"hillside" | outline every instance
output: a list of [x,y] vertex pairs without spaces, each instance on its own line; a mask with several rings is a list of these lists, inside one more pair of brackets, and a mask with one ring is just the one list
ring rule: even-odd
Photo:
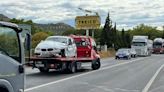
[[57,23],[55,24],[37,24],[34,26],[41,28],[42,30],[51,31],[55,33],[55,35],[59,35],[63,33],[65,31],[75,29],[73,27],[67,24],[63,23]]
[[0,21],[11,21],[9,20],[11,19],[6,16],[2,14],[0,14]]
[[[42,29],[44,31],[50,31],[54,32],[54,35],[60,35],[65,31],[69,30],[73,30],[74,28],[71,26],[67,24],[63,23],[49,24],[40,24],[34,23],[34,26],[39,29]],[[6,16],[2,14],[0,14],[0,21],[10,21],[11,19]]]

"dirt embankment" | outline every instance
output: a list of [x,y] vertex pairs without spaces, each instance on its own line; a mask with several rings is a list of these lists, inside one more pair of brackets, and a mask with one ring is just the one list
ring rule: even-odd
[[115,56],[116,51],[113,49],[108,49],[108,51],[100,51],[99,54],[101,58],[106,58]]

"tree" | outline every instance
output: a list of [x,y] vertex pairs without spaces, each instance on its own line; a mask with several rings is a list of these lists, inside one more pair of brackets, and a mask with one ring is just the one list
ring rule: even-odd
[[131,37],[129,33],[130,32],[126,32],[125,37],[126,38],[124,38],[126,43],[126,47],[129,48],[131,47]]
[[133,28],[133,30],[129,33],[133,35],[131,36],[136,35],[145,35],[149,36],[149,39],[153,39],[157,37],[160,37],[160,31],[156,29],[158,28],[150,26],[149,26],[142,24],[141,24]]
[[162,33],[162,37],[164,40],[164,25],[163,28]]
[[125,31],[126,30],[122,29],[121,34],[122,46],[122,47],[126,47],[127,43],[125,37]]
[[45,32],[37,32],[39,33],[35,33],[32,37],[32,48],[35,48],[38,43],[43,40],[45,40],[45,37],[46,39],[49,35]]
[[114,41],[114,34],[112,30],[113,30],[112,26],[112,22],[110,18],[109,13],[108,13],[105,23],[103,30],[101,34],[100,43],[102,45],[107,44],[108,47],[112,47],[112,45]]

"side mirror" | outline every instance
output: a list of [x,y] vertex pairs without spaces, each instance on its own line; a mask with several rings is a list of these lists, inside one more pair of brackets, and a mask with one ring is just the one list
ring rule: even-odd
[[24,73],[24,69],[23,65],[19,65],[18,68],[18,70],[20,74],[23,73]]
[[97,47],[95,46],[93,46],[93,48],[96,52],[97,51]]

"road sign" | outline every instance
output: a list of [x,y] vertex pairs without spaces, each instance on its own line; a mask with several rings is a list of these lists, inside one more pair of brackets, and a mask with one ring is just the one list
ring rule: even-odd
[[78,29],[86,29],[84,30],[91,29],[99,29],[100,27],[101,21],[100,17],[96,15],[94,16],[95,15],[91,16],[85,15],[87,16],[77,16],[75,19],[76,26],[75,24],[77,30]]

